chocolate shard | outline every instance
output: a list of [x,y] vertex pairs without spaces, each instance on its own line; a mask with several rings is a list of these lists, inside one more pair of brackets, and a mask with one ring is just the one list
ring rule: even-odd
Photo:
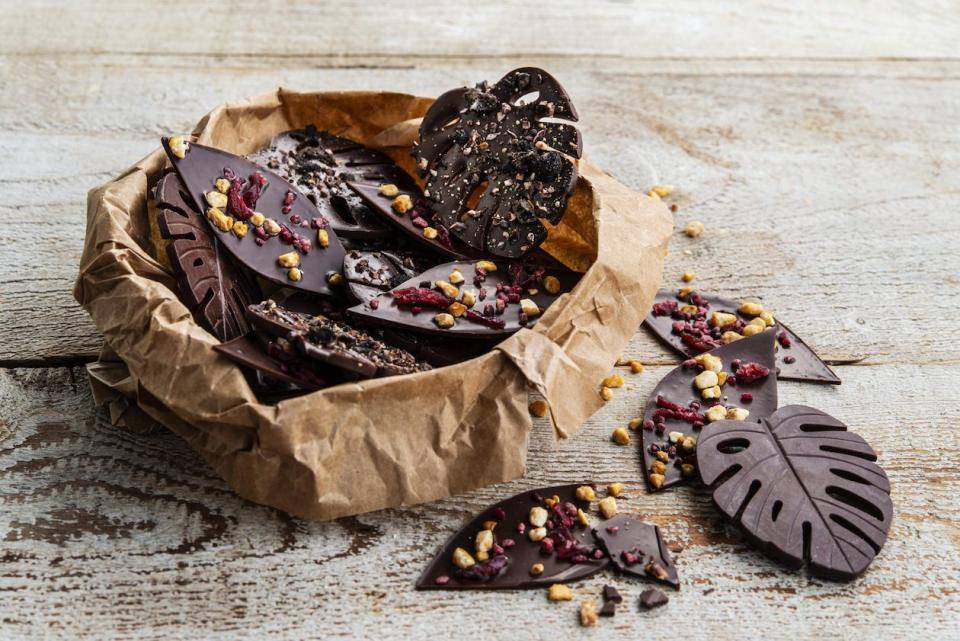
[[667,604],[669,600],[668,596],[658,589],[653,588],[644,591],[641,595],[639,599],[640,606],[647,611]]
[[394,176],[399,169],[387,155],[350,140],[318,129],[310,124],[305,128],[281,133],[274,137],[269,146],[249,156],[250,160],[284,178],[300,190],[329,221],[332,229],[341,237],[367,240],[391,237],[391,229],[383,223],[379,212],[374,211],[346,185],[349,180],[380,180]]
[[[758,315],[746,312],[737,302],[719,297],[695,292],[682,296],[677,292],[661,290],[656,295],[651,313],[645,318],[645,324],[660,340],[679,353],[688,357],[710,350],[722,344],[721,336],[726,330],[741,333],[748,324],[757,322]],[[800,338],[779,319],[773,319],[778,336],[776,359],[779,380],[804,381],[831,384],[841,384],[840,379],[830,367]],[[731,315],[736,318],[731,325],[724,327],[710,325],[710,319],[714,312]]]
[[[592,542],[589,528],[577,521],[577,509],[588,511],[590,502],[576,499],[577,485],[562,485],[523,492],[488,507],[452,536],[420,576],[415,587],[419,589],[497,589],[537,587],[584,578],[607,566],[608,559]],[[531,541],[530,532],[536,527],[531,521],[531,508],[544,509],[546,536],[542,541]],[[489,538],[483,531],[491,531],[493,546],[482,555],[477,549],[486,547]],[[535,564],[543,564],[540,574],[530,572]],[[454,561],[454,555],[457,550],[468,553],[469,559],[457,551],[458,566]],[[552,507],[545,501],[554,497],[560,500]],[[478,559],[485,555],[487,560]]]
[[575,189],[578,173],[569,157],[581,157],[582,139],[575,125],[578,117],[569,97],[556,79],[541,69],[529,67],[512,70],[493,86],[481,82],[476,88],[458,88],[439,96],[422,120],[418,144],[413,148],[420,172],[427,180],[424,193],[428,203],[450,233],[477,250],[499,257],[520,257],[540,245],[548,233],[541,219],[557,225],[565,212],[568,197]]
[[313,204],[284,179],[241,157],[213,148],[187,142],[180,136],[162,139],[163,146],[197,208],[203,211],[210,228],[223,247],[241,264],[263,278],[288,287],[327,296],[339,296],[340,290],[333,284],[341,280],[339,274],[345,252],[335,233]]
[[348,314],[359,321],[377,325],[386,325],[441,336],[463,338],[489,338],[504,337],[524,327],[532,327],[539,317],[560,295],[571,290],[579,280],[581,274],[564,270],[550,270],[526,264],[488,261],[458,262],[444,264],[430,269],[388,292],[350,308]]
[[350,250],[345,255],[342,275],[346,278],[349,291],[358,301],[368,301],[414,277],[437,263],[412,254],[382,250],[368,251]]
[[213,349],[234,361],[271,379],[288,382],[307,390],[319,389],[333,382],[340,382],[335,378],[331,380],[306,359],[296,354],[286,353],[274,341],[261,341],[254,334],[239,337],[219,345],[215,345]]
[[643,415],[642,438],[644,474],[649,489],[656,491],[696,478],[697,460],[695,449],[701,430],[706,432],[711,421],[746,415],[748,421],[757,421],[773,413],[777,407],[777,379],[774,354],[775,332],[771,329],[753,336],[736,341],[690,359],[663,378],[648,399]]
[[614,617],[616,612],[616,607],[618,602],[610,601],[604,603],[599,612],[599,615],[605,617]]
[[702,479],[712,488],[714,503],[726,519],[736,523],[762,552],[794,568],[805,564],[812,575],[835,580],[849,580],[863,573],[884,545],[893,516],[888,476],[876,462],[877,454],[863,438],[847,430],[847,425],[819,410],[799,405],[786,406],[759,422],[725,421],[710,426],[696,447]]
[[250,330],[244,316],[244,307],[260,298],[259,287],[243,271],[236,268],[202,218],[191,198],[185,194],[183,184],[174,172],[170,170],[160,178],[154,190],[158,225],[162,238],[169,240],[166,251],[178,282],[181,299],[191,311],[198,322],[221,341],[228,341],[244,335]]
[[612,565],[621,573],[648,579],[666,584],[679,589],[679,577],[671,556],[661,537],[659,529],[656,525],[644,522],[632,515],[622,514],[609,519],[593,529],[594,537],[609,557]]
[[623,599],[621,595],[615,586],[609,585],[603,585],[603,597],[604,601],[612,601],[617,603],[621,603]]

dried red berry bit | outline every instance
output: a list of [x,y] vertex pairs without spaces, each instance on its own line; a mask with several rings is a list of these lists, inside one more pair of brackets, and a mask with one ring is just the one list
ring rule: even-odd
[[434,290],[426,288],[405,288],[393,291],[392,296],[397,304],[403,306],[410,306],[440,308],[447,309],[453,302],[453,300]]
[[754,362],[741,364],[737,371],[736,379],[738,384],[749,384],[762,379],[768,376],[770,372],[769,368]]
[[786,331],[781,331],[777,337],[778,343],[784,348],[790,348],[792,344],[792,340]]

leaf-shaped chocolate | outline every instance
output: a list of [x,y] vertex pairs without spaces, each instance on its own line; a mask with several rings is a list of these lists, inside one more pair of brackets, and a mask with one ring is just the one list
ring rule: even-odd
[[437,99],[423,118],[418,145],[414,149],[420,171],[427,179],[424,195],[433,210],[450,233],[471,247],[496,256],[518,257],[541,245],[548,232],[541,219],[557,224],[564,214],[568,198],[576,186],[578,172],[568,156],[580,157],[582,149],[581,133],[575,126],[557,120],[577,121],[577,114],[567,94],[556,79],[541,69],[528,67],[512,70],[493,86],[482,83],[473,89],[463,88],[448,91]]
[[696,442],[701,429],[706,434],[710,422],[735,417],[744,417],[753,422],[773,413],[777,407],[777,380],[774,357],[775,332],[769,330],[748,338],[741,339],[685,362],[662,379],[650,396],[644,411],[642,429],[643,462],[648,488],[658,490],[695,478],[697,469]]
[[[773,322],[778,334],[777,359],[778,379],[783,380],[806,381],[840,385],[840,380],[830,367],[801,339],[784,324],[768,313],[757,303],[739,303],[719,297],[692,291],[681,297],[679,292],[660,290],[656,295],[651,313],[645,318],[645,324],[661,340],[682,355],[693,356],[710,350],[722,344],[722,334],[732,331],[738,333],[756,331],[746,328],[751,323],[769,326]],[[714,313],[722,314],[714,320]],[[722,325],[721,320],[730,322]]]
[[351,293],[358,301],[368,301],[414,277],[432,264],[426,262],[413,255],[387,251],[367,251],[349,250],[344,258],[343,273]]
[[235,267],[228,256],[223,253],[219,242],[202,219],[191,198],[185,194],[183,184],[172,170],[160,177],[154,192],[157,209],[157,221],[161,236],[169,241],[166,251],[179,285],[181,299],[205,328],[223,342],[242,336],[250,330],[244,315],[245,307],[260,298],[259,287],[244,273]]
[[330,226],[342,237],[366,239],[387,237],[391,235],[390,229],[383,224],[381,215],[373,210],[345,185],[348,180],[364,180],[386,182],[400,171],[389,157],[382,153],[365,147],[354,141],[319,130],[312,124],[303,129],[287,131],[275,136],[268,147],[248,156],[250,160],[281,176],[299,189],[330,222]]
[[613,565],[622,573],[645,578],[667,584],[679,590],[679,577],[673,561],[656,525],[644,522],[632,515],[620,514],[604,522],[593,529],[594,536],[609,557]]
[[313,204],[284,179],[241,157],[213,148],[187,142],[180,136],[162,139],[162,143],[189,195],[205,217],[218,240],[240,263],[262,277],[288,287],[328,296],[339,295],[339,290],[332,284],[343,280],[339,276],[345,252],[335,233]]
[[883,546],[893,517],[889,481],[870,445],[838,420],[818,410],[803,405],[786,406],[759,422],[722,421],[706,429],[698,444],[697,452],[702,479],[713,488],[713,500],[725,517],[737,523],[764,552],[795,568],[805,562],[812,575],[838,580],[850,580],[863,572]]
[[[588,511],[590,502],[576,499],[577,485],[562,485],[523,492],[488,507],[452,536],[420,576],[415,587],[419,589],[497,589],[535,587],[589,576],[607,565],[608,557],[593,544],[590,528],[579,523],[577,510]],[[545,531],[534,533],[533,539],[545,534],[543,540],[533,541],[530,534],[537,526],[539,522]],[[533,564],[543,564],[541,573],[530,572]],[[546,500],[555,498],[559,499],[552,507]],[[544,511],[537,516],[531,513],[532,508]]]
[[531,327],[547,307],[561,295],[574,287],[581,277],[579,273],[563,270],[552,270],[519,263],[477,261],[447,263],[431,268],[390,291],[350,308],[348,314],[361,321],[379,325],[388,325],[450,337],[489,338],[511,334],[524,327]]

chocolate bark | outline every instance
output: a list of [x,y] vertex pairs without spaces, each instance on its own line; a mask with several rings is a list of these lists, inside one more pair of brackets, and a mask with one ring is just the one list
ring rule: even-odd
[[676,568],[660,534],[659,528],[655,525],[644,522],[632,515],[622,514],[609,519],[593,529],[593,534],[610,559],[613,566],[622,573],[661,582],[679,589],[679,578]]

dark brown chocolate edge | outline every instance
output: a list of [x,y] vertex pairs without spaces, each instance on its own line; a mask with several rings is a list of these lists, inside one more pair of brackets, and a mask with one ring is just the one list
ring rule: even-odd
[[[593,528],[593,534],[610,559],[612,566],[622,573],[669,585],[675,589],[680,590],[680,580],[675,564],[663,540],[659,527],[654,524],[645,522],[635,515],[627,514],[619,514]],[[634,550],[641,545],[645,545],[649,548],[656,548],[656,557],[645,549],[645,556],[633,565],[627,565],[622,558],[622,552]],[[657,561],[667,573],[667,577],[662,580],[652,575],[645,570],[647,563]],[[639,534],[633,533],[631,546],[613,545],[624,541],[624,531],[629,532],[631,525],[639,525],[643,532]],[[609,532],[609,528],[617,527],[618,531],[614,534]]]

